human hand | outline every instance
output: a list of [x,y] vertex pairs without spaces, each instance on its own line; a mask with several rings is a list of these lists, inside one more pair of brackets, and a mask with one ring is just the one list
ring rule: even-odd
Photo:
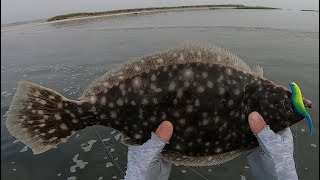
[[150,180],[148,179],[157,180],[165,180],[169,178],[170,171],[171,169],[172,163],[167,162],[160,159],[160,154],[165,145],[167,144],[172,136],[173,132],[173,127],[172,123],[168,121],[165,121],[160,124],[155,133],[151,133],[151,138],[143,144],[139,146],[129,146],[128,151],[128,156],[127,169],[125,179],[128,180]]
[[249,125],[251,130],[256,137],[259,143],[259,147],[257,148],[247,156],[247,158],[253,174],[258,180],[263,179],[270,180],[274,179],[281,180],[287,179],[294,180],[299,180],[296,172],[294,159],[293,156],[293,137],[290,129],[288,128],[285,129],[276,134],[269,128],[260,114],[256,112],[252,112],[248,118]]

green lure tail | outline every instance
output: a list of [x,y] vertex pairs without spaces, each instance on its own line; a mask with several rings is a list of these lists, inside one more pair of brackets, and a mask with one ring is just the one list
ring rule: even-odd
[[294,106],[299,113],[303,116],[304,116],[308,123],[309,127],[309,135],[310,139],[312,137],[313,129],[313,122],[310,115],[309,114],[306,109],[303,102],[303,99],[301,91],[298,85],[294,82],[290,82],[289,85],[291,89],[292,93],[292,95],[291,99]]

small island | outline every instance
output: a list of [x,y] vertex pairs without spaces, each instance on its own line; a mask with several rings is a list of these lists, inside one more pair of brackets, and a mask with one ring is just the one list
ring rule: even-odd
[[72,19],[76,19],[86,17],[102,16],[107,15],[112,15],[131,14],[135,14],[147,12],[157,12],[173,10],[187,10],[208,9],[280,9],[278,8],[259,6],[247,6],[239,4],[225,4],[223,5],[200,5],[186,6],[166,7],[157,7],[141,8],[127,9],[115,10],[99,12],[84,12],[74,13],[56,16],[51,18],[47,20],[49,22],[63,20]]
[[317,10],[305,9],[304,9],[300,11],[305,11],[316,12],[320,12]]

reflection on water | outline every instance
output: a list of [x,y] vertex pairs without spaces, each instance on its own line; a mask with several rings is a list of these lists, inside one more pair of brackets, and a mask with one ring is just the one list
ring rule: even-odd
[[[258,11],[220,10],[218,11],[192,11],[157,13],[145,15],[123,16],[100,18],[41,25],[2,33],[1,64],[1,153],[2,177],[6,179],[96,179],[122,179],[126,168],[126,157],[127,147],[119,143],[120,133],[109,128],[98,126],[88,128],[74,135],[67,143],[61,144],[58,148],[39,155],[32,155],[31,150],[16,140],[9,134],[4,125],[6,112],[15,92],[18,81],[31,81],[56,90],[70,99],[77,99],[90,83],[118,64],[125,62],[132,58],[156,51],[170,48],[185,40],[201,40],[217,44],[237,54],[251,66],[260,65],[264,67],[265,77],[285,86],[290,81],[294,81],[299,84],[306,98],[312,100],[314,107],[309,111],[315,122],[314,138],[309,142],[307,123],[303,121],[292,127],[294,136],[296,165],[300,179],[319,179],[318,147],[319,133],[319,99],[318,84],[319,63],[318,49],[319,36],[317,19],[319,14],[309,12],[275,11]],[[234,160],[218,166],[192,168],[174,165],[169,179],[252,179],[250,169],[244,156],[240,156]]]

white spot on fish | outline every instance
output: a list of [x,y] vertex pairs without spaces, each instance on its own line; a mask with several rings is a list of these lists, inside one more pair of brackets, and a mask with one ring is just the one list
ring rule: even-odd
[[41,100],[40,103],[40,104],[45,105],[47,102],[45,100]]
[[197,89],[198,92],[201,93],[205,91],[203,90],[205,90],[203,86],[198,86]]
[[202,112],[202,115],[205,119],[208,115],[208,113],[204,112],[203,114]]
[[52,142],[56,140],[57,139],[59,138],[57,137],[53,137],[48,140],[51,142]]
[[91,104],[95,104],[97,100],[97,97],[95,96],[91,96],[90,98],[90,102]]
[[186,173],[186,170],[181,170],[182,173]]
[[54,133],[56,130],[57,129],[51,129],[47,132],[50,134]]
[[217,82],[219,82],[220,83],[224,78],[223,74],[222,76],[221,74],[217,80]]
[[133,100],[129,103],[133,106],[137,105],[135,104],[137,103]]
[[178,143],[175,147],[176,150],[181,150],[181,147]]
[[135,71],[140,71],[142,69],[138,66],[134,66]]
[[182,125],[185,125],[185,119],[181,118],[183,119],[179,119],[179,123]]
[[213,87],[213,83],[211,81],[207,81],[207,85],[210,89],[211,88]]
[[66,124],[62,123],[61,125],[60,123],[60,128],[64,130],[68,130],[68,126],[67,128]]
[[145,105],[149,103],[149,101],[145,98],[142,99],[142,104]]
[[234,95],[238,95],[237,96],[240,94],[240,90],[239,89],[235,89],[234,91]]
[[119,87],[121,90],[124,90],[125,86],[124,84],[120,84]]
[[222,148],[217,148],[216,147],[215,152],[218,153],[222,152]]
[[102,96],[100,100],[100,104],[103,105],[107,104],[106,103],[106,97],[104,96]]
[[158,104],[158,102],[157,98],[152,98],[152,102],[155,104]]
[[78,123],[78,120],[77,119],[73,119],[72,122],[74,123]]
[[61,117],[59,113],[55,113],[57,114],[54,114],[54,118],[57,120],[61,120]]
[[153,74],[151,76],[151,81],[155,81],[156,80],[156,76],[157,75]]
[[181,114],[177,111],[176,110],[173,114],[174,117],[179,117],[180,115]]
[[178,89],[177,93],[177,97],[180,98],[183,96],[183,89],[179,88],[181,89]]
[[225,89],[221,87],[219,87],[219,94],[222,95],[225,93]]
[[172,91],[176,88],[176,84],[173,82],[171,82],[168,87],[169,92],[170,91]]
[[226,68],[226,70],[225,71],[228,76],[231,76],[232,74],[232,72],[230,68]]
[[190,86],[190,82],[186,81],[184,83],[184,87],[189,87]]
[[133,79],[132,83],[133,87],[137,88],[141,87],[142,83],[141,79],[137,77]]
[[202,121],[202,125],[208,125],[208,119],[203,119]]
[[192,79],[194,75],[194,71],[193,73],[192,69],[185,69],[183,73],[184,78],[187,79]]
[[106,115],[105,114],[101,114],[100,117],[100,119],[106,119]]
[[214,119],[214,122],[217,123],[220,121],[220,117],[218,116],[217,115]]
[[186,112],[191,113],[193,110],[193,106],[191,105],[187,105],[186,110]]
[[114,107],[114,105],[111,101],[111,103],[109,103],[109,107],[112,108]]
[[50,99],[54,99],[56,98],[52,95],[49,95],[48,98]]
[[135,134],[134,137],[136,139],[141,139],[143,137],[139,134]]
[[217,57],[217,62],[220,62],[221,60],[221,56],[219,54]]
[[119,98],[116,103],[117,103],[118,106],[121,106],[125,103],[124,102],[122,98]]
[[195,106],[200,106],[200,102],[199,99],[196,99],[194,103]]
[[203,72],[202,75],[203,78],[207,78],[208,77],[208,73],[207,72]]
[[44,113],[44,111],[42,110],[38,110],[38,114],[41,115],[45,114]]
[[111,111],[110,113],[110,117],[113,119],[117,118],[117,113],[115,111]]
[[157,58],[157,63],[163,63],[165,61],[161,58],[159,58],[158,60]]

